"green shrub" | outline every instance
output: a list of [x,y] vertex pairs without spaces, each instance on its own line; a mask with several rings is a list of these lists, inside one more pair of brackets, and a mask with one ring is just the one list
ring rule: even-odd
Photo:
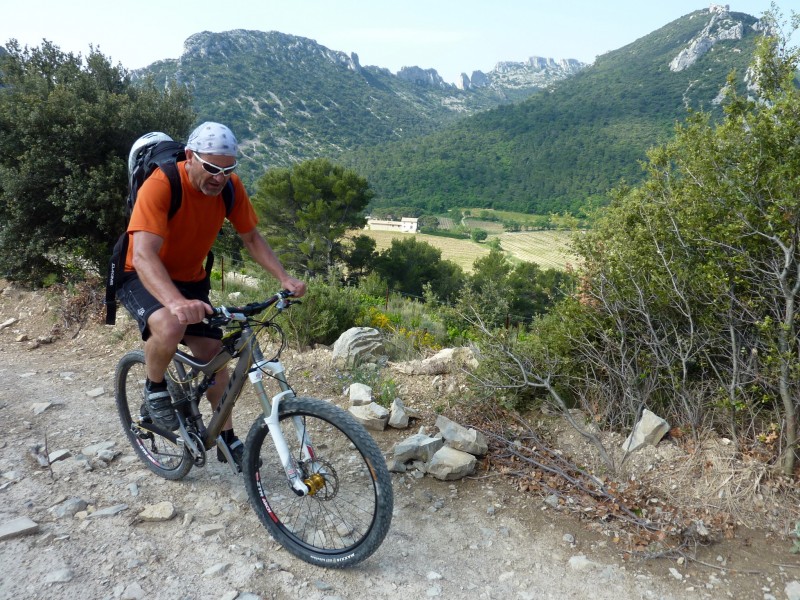
[[308,291],[301,301],[285,314],[286,329],[291,341],[302,349],[316,344],[332,345],[343,332],[363,321],[365,312],[361,294],[357,288],[343,286],[335,277],[328,278],[316,277],[307,281]]

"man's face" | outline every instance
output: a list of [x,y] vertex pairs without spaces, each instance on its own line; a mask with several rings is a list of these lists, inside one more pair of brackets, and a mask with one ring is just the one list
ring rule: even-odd
[[216,196],[220,194],[237,164],[236,158],[231,156],[201,154],[188,149],[186,165],[190,182],[194,188],[209,196]]

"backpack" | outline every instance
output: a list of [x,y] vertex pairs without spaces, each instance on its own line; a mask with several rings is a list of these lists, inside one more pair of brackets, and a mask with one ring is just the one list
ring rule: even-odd
[[[133,145],[129,157],[128,165],[129,177],[128,194],[126,200],[126,219],[130,219],[139,189],[146,179],[159,167],[170,181],[171,197],[168,219],[172,218],[181,206],[182,198],[182,189],[180,176],[176,162],[185,160],[185,144],[171,139],[165,133],[153,132],[140,137]],[[106,324],[111,325],[115,324],[117,304],[116,294],[122,283],[129,242],[129,234],[124,230],[115,244],[110,258],[106,286]],[[234,201],[233,182],[229,179],[222,192],[227,218],[233,209]],[[214,258],[210,250],[205,265],[206,275],[210,276]]]

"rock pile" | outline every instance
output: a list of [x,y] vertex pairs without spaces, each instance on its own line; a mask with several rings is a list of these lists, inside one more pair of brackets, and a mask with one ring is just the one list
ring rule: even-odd
[[416,434],[397,444],[394,449],[394,456],[389,465],[390,471],[398,473],[411,472],[413,477],[421,477],[428,473],[439,480],[458,480],[474,472],[478,458],[488,453],[488,445],[483,434],[473,429],[464,427],[443,416],[439,416],[436,421],[436,426],[440,431],[434,436],[428,435],[423,428]]

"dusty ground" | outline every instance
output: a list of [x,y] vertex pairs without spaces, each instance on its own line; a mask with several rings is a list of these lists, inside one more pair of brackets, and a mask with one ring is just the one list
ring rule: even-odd
[[[46,296],[23,293],[0,281],[0,323],[18,319],[0,330],[0,467],[0,525],[24,516],[39,524],[36,532],[0,541],[0,599],[123,598],[190,599],[277,598],[599,598],[786,598],[785,586],[800,578],[800,562],[786,533],[797,506],[791,499],[753,494],[753,502],[741,511],[739,522],[771,529],[736,528],[732,537],[691,553],[696,560],[657,559],[644,561],[627,555],[619,542],[588,521],[550,509],[539,495],[519,492],[516,482],[491,469],[454,483],[394,474],[395,512],[392,527],[382,547],[365,563],[346,571],[322,570],[297,560],[274,543],[250,510],[241,479],[215,460],[178,482],[163,481],[139,464],[118,423],[113,400],[113,370],[120,355],[139,344],[129,322],[120,321],[114,329],[90,324],[79,330],[69,326],[55,343],[39,343],[62,319]],[[325,349],[299,355],[285,354],[290,380],[301,393],[343,401],[340,378],[327,369]],[[665,478],[674,498],[704,497],[717,487],[707,478],[686,479],[683,465],[692,460],[675,445],[644,455]],[[397,376],[404,401],[430,415],[433,404],[443,403],[429,378]],[[173,503],[177,517],[162,523],[140,523],[136,517],[147,506],[166,501]],[[91,444],[114,441],[112,461],[91,461],[88,471],[80,454]],[[68,450],[71,456],[42,468],[29,450],[46,442],[48,451]],[[388,458],[394,445],[412,432],[385,431],[372,434]],[[87,501],[87,510],[60,518],[53,509],[72,497]],[[237,432],[245,434],[255,414],[252,406],[241,406],[236,415]],[[103,517],[91,516],[104,509],[124,506],[117,515]],[[430,418],[414,425],[433,426]]]

